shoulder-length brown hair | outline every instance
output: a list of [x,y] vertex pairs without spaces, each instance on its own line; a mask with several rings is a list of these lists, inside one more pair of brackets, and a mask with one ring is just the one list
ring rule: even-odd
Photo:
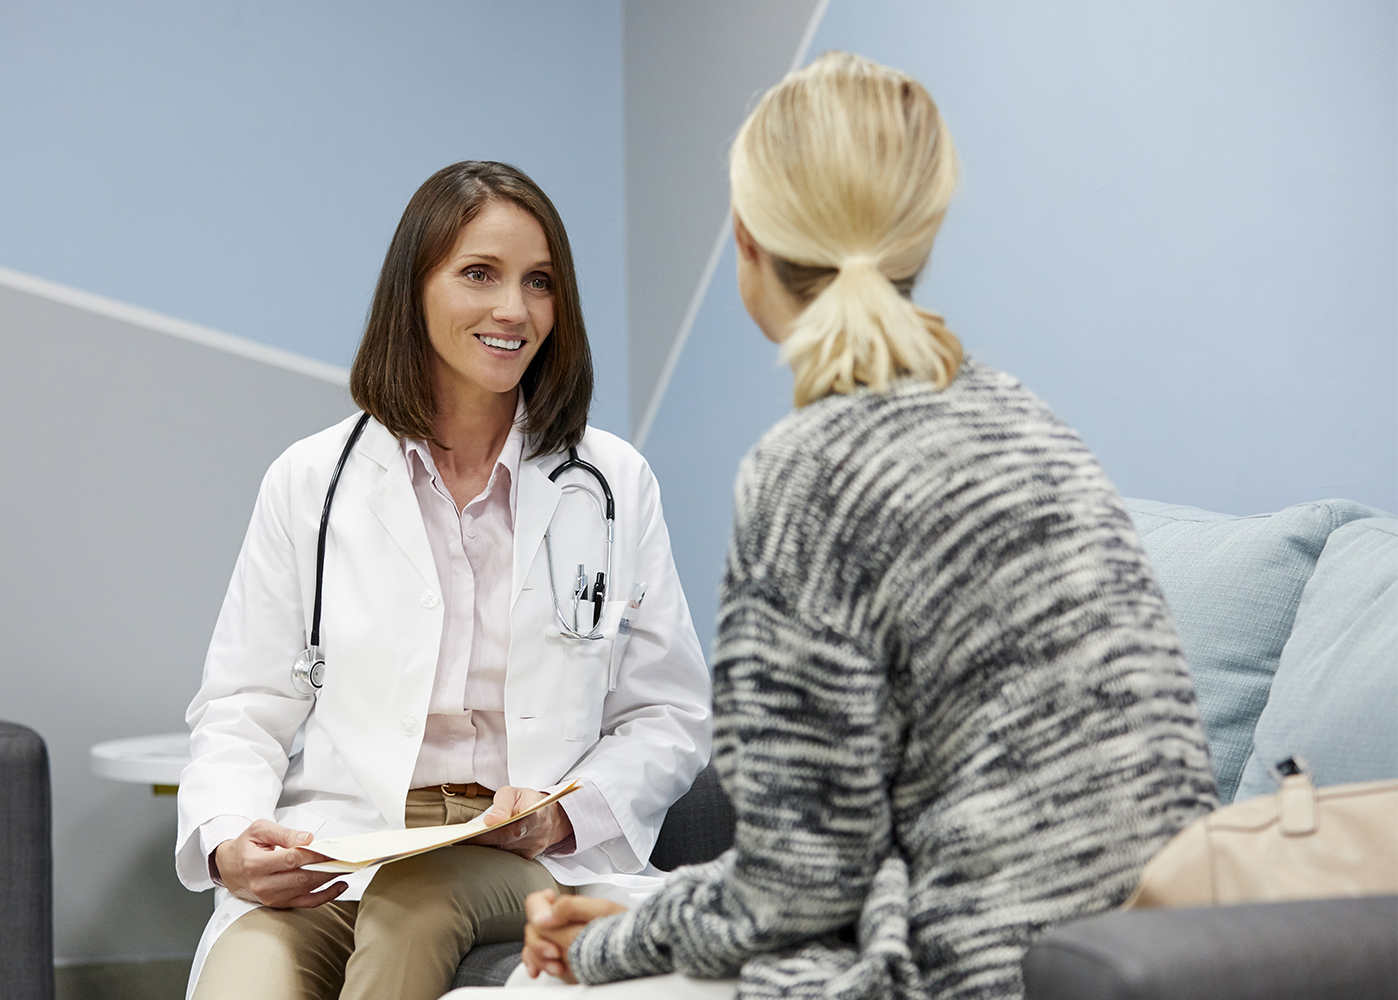
[[536,218],[545,234],[553,268],[555,325],[521,379],[532,457],[557,452],[577,444],[584,434],[593,387],[592,361],[581,309],[574,265],[565,228],[555,206],[533,180],[512,165],[491,161],[463,161],[437,171],[411,198],[389,246],[374,295],[367,324],[350,373],[350,390],[355,403],[398,436],[437,442],[432,424],[437,409],[432,376],[431,349],[422,308],[422,288],[427,277],[448,255],[463,228],[492,200],[508,200]]

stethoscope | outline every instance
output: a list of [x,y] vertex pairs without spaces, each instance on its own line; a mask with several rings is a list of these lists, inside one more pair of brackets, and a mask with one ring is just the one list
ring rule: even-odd
[[[584,493],[592,500],[604,522],[607,542],[606,571],[597,573],[590,598],[588,592],[588,581],[585,564],[578,564],[573,586],[571,622],[566,616],[558,598],[551,539],[552,521],[544,535],[551,590],[556,618],[563,635],[580,640],[596,640],[602,638],[602,618],[608,585],[611,579],[615,520],[615,506],[613,496],[606,478],[598,468],[578,457],[576,447],[569,447],[569,457],[549,474],[549,480],[555,483],[561,474],[575,467],[588,473],[597,481],[605,498],[605,508],[594,492],[585,485],[573,483],[562,485],[561,492],[578,491]],[[590,599],[593,605],[592,628],[586,633],[580,632],[579,615],[580,606]]]
[[[592,499],[604,523],[607,541],[607,571],[598,573],[589,593],[585,564],[578,564],[572,592],[571,620],[566,616],[556,588],[551,537],[552,522],[545,532],[545,543],[554,610],[562,635],[579,640],[595,640],[603,638],[602,617],[608,585],[611,578],[615,520],[614,498],[607,480],[598,468],[578,457],[576,447],[569,447],[569,457],[548,475],[551,482],[570,469],[581,469],[595,478],[605,498],[605,506],[590,487],[579,484],[563,484],[562,492],[581,491]],[[291,669],[292,686],[301,697],[312,697],[318,694],[324,683],[325,661],[320,645],[320,626],[322,606],[323,575],[329,516],[338,481],[348,457],[369,419],[369,414],[365,412],[355,424],[338,459],[326,492],[318,533],[315,586],[311,630],[308,645],[295,660]],[[590,631],[582,632],[579,619],[580,607],[589,601],[594,609]]]

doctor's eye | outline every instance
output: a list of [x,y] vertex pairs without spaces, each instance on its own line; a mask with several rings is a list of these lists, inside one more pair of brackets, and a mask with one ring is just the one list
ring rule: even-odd
[[486,269],[480,266],[472,266],[465,269],[463,273],[467,280],[474,283],[484,283],[489,280],[489,275]]
[[552,281],[549,276],[541,273],[536,273],[525,279],[525,286],[532,290],[542,292],[548,292],[552,290]]

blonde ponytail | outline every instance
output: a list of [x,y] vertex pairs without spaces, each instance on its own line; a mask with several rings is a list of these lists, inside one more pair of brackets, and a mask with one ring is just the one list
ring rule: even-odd
[[[961,345],[939,316],[916,306],[894,283],[909,287],[924,267],[956,182],[955,150],[929,94],[909,76],[846,53],[828,53],[768,91],[740,131],[729,157],[734,209],[755,240],[781,264],[777,275],[804,307],[781,349],[795,376],[795,403],[799,407],[833,393],[850,393],[863,385],[880,392],[899,376],[923,379],[941,390],[954,379],[962,361]],[[800,283],[788,279],[795,271],[805,275]]]
[[896,376],[906,375],[930,381],[940,390],[953,380],[963,357],[960,344],[937,315],[921,308],[900,294],[869,257],[854,257],[840,267],[832,282],[805,307],[782,346],[782,355],[795,372],[794,402],[799,407],[833,393],[849,394],[862,385],[882,392]]

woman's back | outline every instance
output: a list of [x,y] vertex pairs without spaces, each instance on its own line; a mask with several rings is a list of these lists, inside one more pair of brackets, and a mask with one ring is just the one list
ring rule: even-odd
[[716,763],[740,816],[738,869],[776,897],[773,919],[793,933],[867,904],[871,870],[893,856],[907,865],[907,913],[911,958],[936,988],[970,996],[1017,990],[1017,961],[1005,961],[1048,924],[1115,905],[1128,894],[1141,866],[1174,832],[1214,803],[1206,748],[1178,639],[1118,496],[1082,442],[1027,390],[1002,373],[969,362],[945,391],[906,381],[889,392],[831,396],[797,411],[769,432],[744,462],[716,654]]

